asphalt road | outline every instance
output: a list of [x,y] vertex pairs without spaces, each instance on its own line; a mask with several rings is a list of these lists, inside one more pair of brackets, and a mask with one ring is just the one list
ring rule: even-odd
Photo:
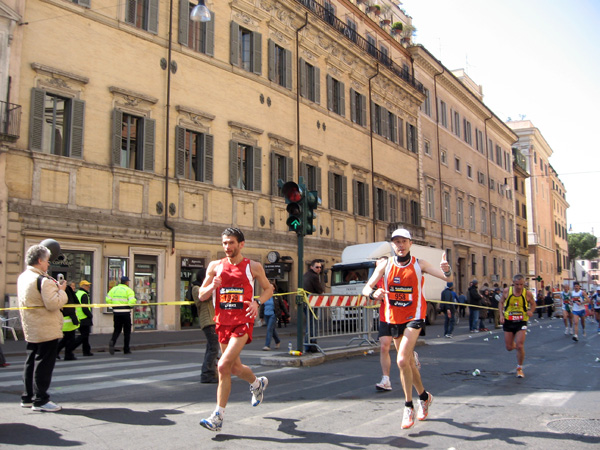
[[[531,325],[526,344],[525,379],[515,379],[515,354],[505,351],[502,332],[466,334],[461,323],[452,340],[428,333],[426,345],[418,347],[425,386],[435,397],[428,420],[406,431],[400,428],[403,400],[396,366],[392,368],[393,392],[377,393],[373,386],[381,378],[378,353],[330,361],[316,367],[260,367],[261,350],[248,350],[241,358],[259,374],[270,378],[263,405],[252,408],[247,383],[235,379],[222,432],[216,434],[200,427],[197,422],[211,414],[215,404],[216,385],[198,384],[203,350],[196,345],[138,351],[130,355],[98,354],[92,358],[57,362],[51,391],[52,399],[65,408],[59,413],[39,413],[19,407],[21,359],[0,372],[0,445],[17,448],[74,447],[101,449],[180,449],[199,448],[214,449],[243,448],[258,449],[329,448],[368,449],[396,448],[473,449],[491,448],[574,449],[598,448],[600,441],[600,420],[598,414],[600,393],[600,336],[593,332],[576,344],[565,334],[559,321],[546,319]],[[473,377],[475,368],[482,373]]]

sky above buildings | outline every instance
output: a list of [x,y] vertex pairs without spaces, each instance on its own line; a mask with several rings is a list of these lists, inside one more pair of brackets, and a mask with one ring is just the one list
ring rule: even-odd
[[414,42],[423,45],[450,70],[464,68],[475,83],[483,85],[484,103],[502,120],[530,120],[539,130],[553,151],[550,163],[565,185],[570,206],[567,212],[567,228],[572,232],[591,232],[600,237],[600,147],[597,135],[600,130],[598,109],[600,105],[600,52],[597,47],[600,42],[600,0],[403,0],[401,6],[411,18],[417,30]]

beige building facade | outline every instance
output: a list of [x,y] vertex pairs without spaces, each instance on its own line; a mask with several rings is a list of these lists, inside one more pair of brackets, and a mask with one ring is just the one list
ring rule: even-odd
[[539,291],[547,285],[553,285],[557,283],[557,259],[555,251],[554,234],[554,195],[552,187],[552,171],[549,161],[553,151],[539,130],[529,120],[510,121],[506,124],[520,137],[515,145],[526,159],[527,171],[530,176],[526,183],[527,211],[528,225],[529,269],[529,285]]
[[515,216],[512,189],[513,168],[511,147],[518,137],[483,103],[482,89],[462,71],[450,71],[421,46],[410,47],[415,63],[415,75],[426,88],[426,99],[420,110],[421,181],[423,220],[428,240],[437,247],[445,250],[456,274],[456,292],[465,292],[471,280],[478,279],[479,286],[509,283],[519,266],[515,238]]
[[[287,211],[276,181],[303,179],[309,189],[318,191],[323,202],[317,211],[316,233],[305,238],[305,260],[321,258],[327,266],[339,261],[344,246],[388,238],[393,227],[406,226],[421,242],[427,239],[421,219],[418,143],[419,109],[426,96],[422,84],[415,78],[411,57],[405,47],[410,41],[410,19],[389,2],[388,25],[365,4],[347,2],[265,1],[207,2],[213,21],[201,25],[188,21],[194,1],[130,0],[106,4],[97,0],[29,0],[18,2],[23,26],[19,28],[19,51],[11,52],[11,101],[22,108],[19,137],[3,143],[0,153],[2,174],[0,223],[6,235],[6,248],[2,248],[2,296],[14,296],[26,249],[48,237],[60,241],[64,255],[52,263],[51,274],[64,273],[69,280],[92,282],[92,301],[103,304],[106,293],[121,275],[128,275],[143,307],[133,316],[136,329],[180,329],[187,313],[177,305],[152,305],[182,299],[190,279],[211,260],[223,257],[219,236],[225,227],[239,226],[246,234],[245,255],[262,263],[280,264],[268,272],[286,292],[297,288],[297,236],[286,227]],[[113,318],[102,309],[95,319],[95,332],[111,330]],[[394,22],[405,23],[404,36],[391,29]],[[270,252],[279,256],[267,262]]]
[[567,211],[569,204],[566,199],[566,190],[565,186],[552,166],[550,166],[549,171],[551,180],[552,196],[552,211],[554,224],[553,231],[553,236],[555,255],[556,268],[554,282],[554,287],[558,286],[564,282],[568,282],[570,277],[568,251],[568,238]]
[[529,176],[527,169],[526,159],[517,147],[512,148],[513,158],[513,189],[515,205],[515,221],[516,227],[515,232],[517,252],[517,272],[526,276],[529,274],[529,266],[528,231],[527,223],[528,219],[527,210],[526,183]]

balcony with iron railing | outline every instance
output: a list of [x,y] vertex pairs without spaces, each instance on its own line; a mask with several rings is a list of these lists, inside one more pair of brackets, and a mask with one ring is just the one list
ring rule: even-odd
[[320,19],[361,49],[371,55],[380,63],[391,71],[397,76],[409,84],[420,92],[424,94],[424,88],[422,84],[415,79],[409,71],[407,66],[402,68],[397,64],[387,55],[382,52],[369,42],[336,16],[334,12],[314,0],[295,0],[316,15]]
[[15,142],[20,136],[21,105],[14,104],[0,101],[0,141],[4,141]]

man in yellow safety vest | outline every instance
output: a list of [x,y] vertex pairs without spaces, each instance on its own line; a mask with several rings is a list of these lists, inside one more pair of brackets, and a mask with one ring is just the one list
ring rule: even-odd
[[122,276],[119,284],[113,287],[108,293],[106,297],[106,303],[113,306],[113,316],[114,330],[109,345],[109,353],[114,356],[115,348],[115,344],[122,330],[124,335],[124,345],[123,350],[125,354],[131,353],[130,346],[130,337],[132,325],[131,314],[132,305],[136,304],[135,292],[127,285],[130,280],[127,276]]

